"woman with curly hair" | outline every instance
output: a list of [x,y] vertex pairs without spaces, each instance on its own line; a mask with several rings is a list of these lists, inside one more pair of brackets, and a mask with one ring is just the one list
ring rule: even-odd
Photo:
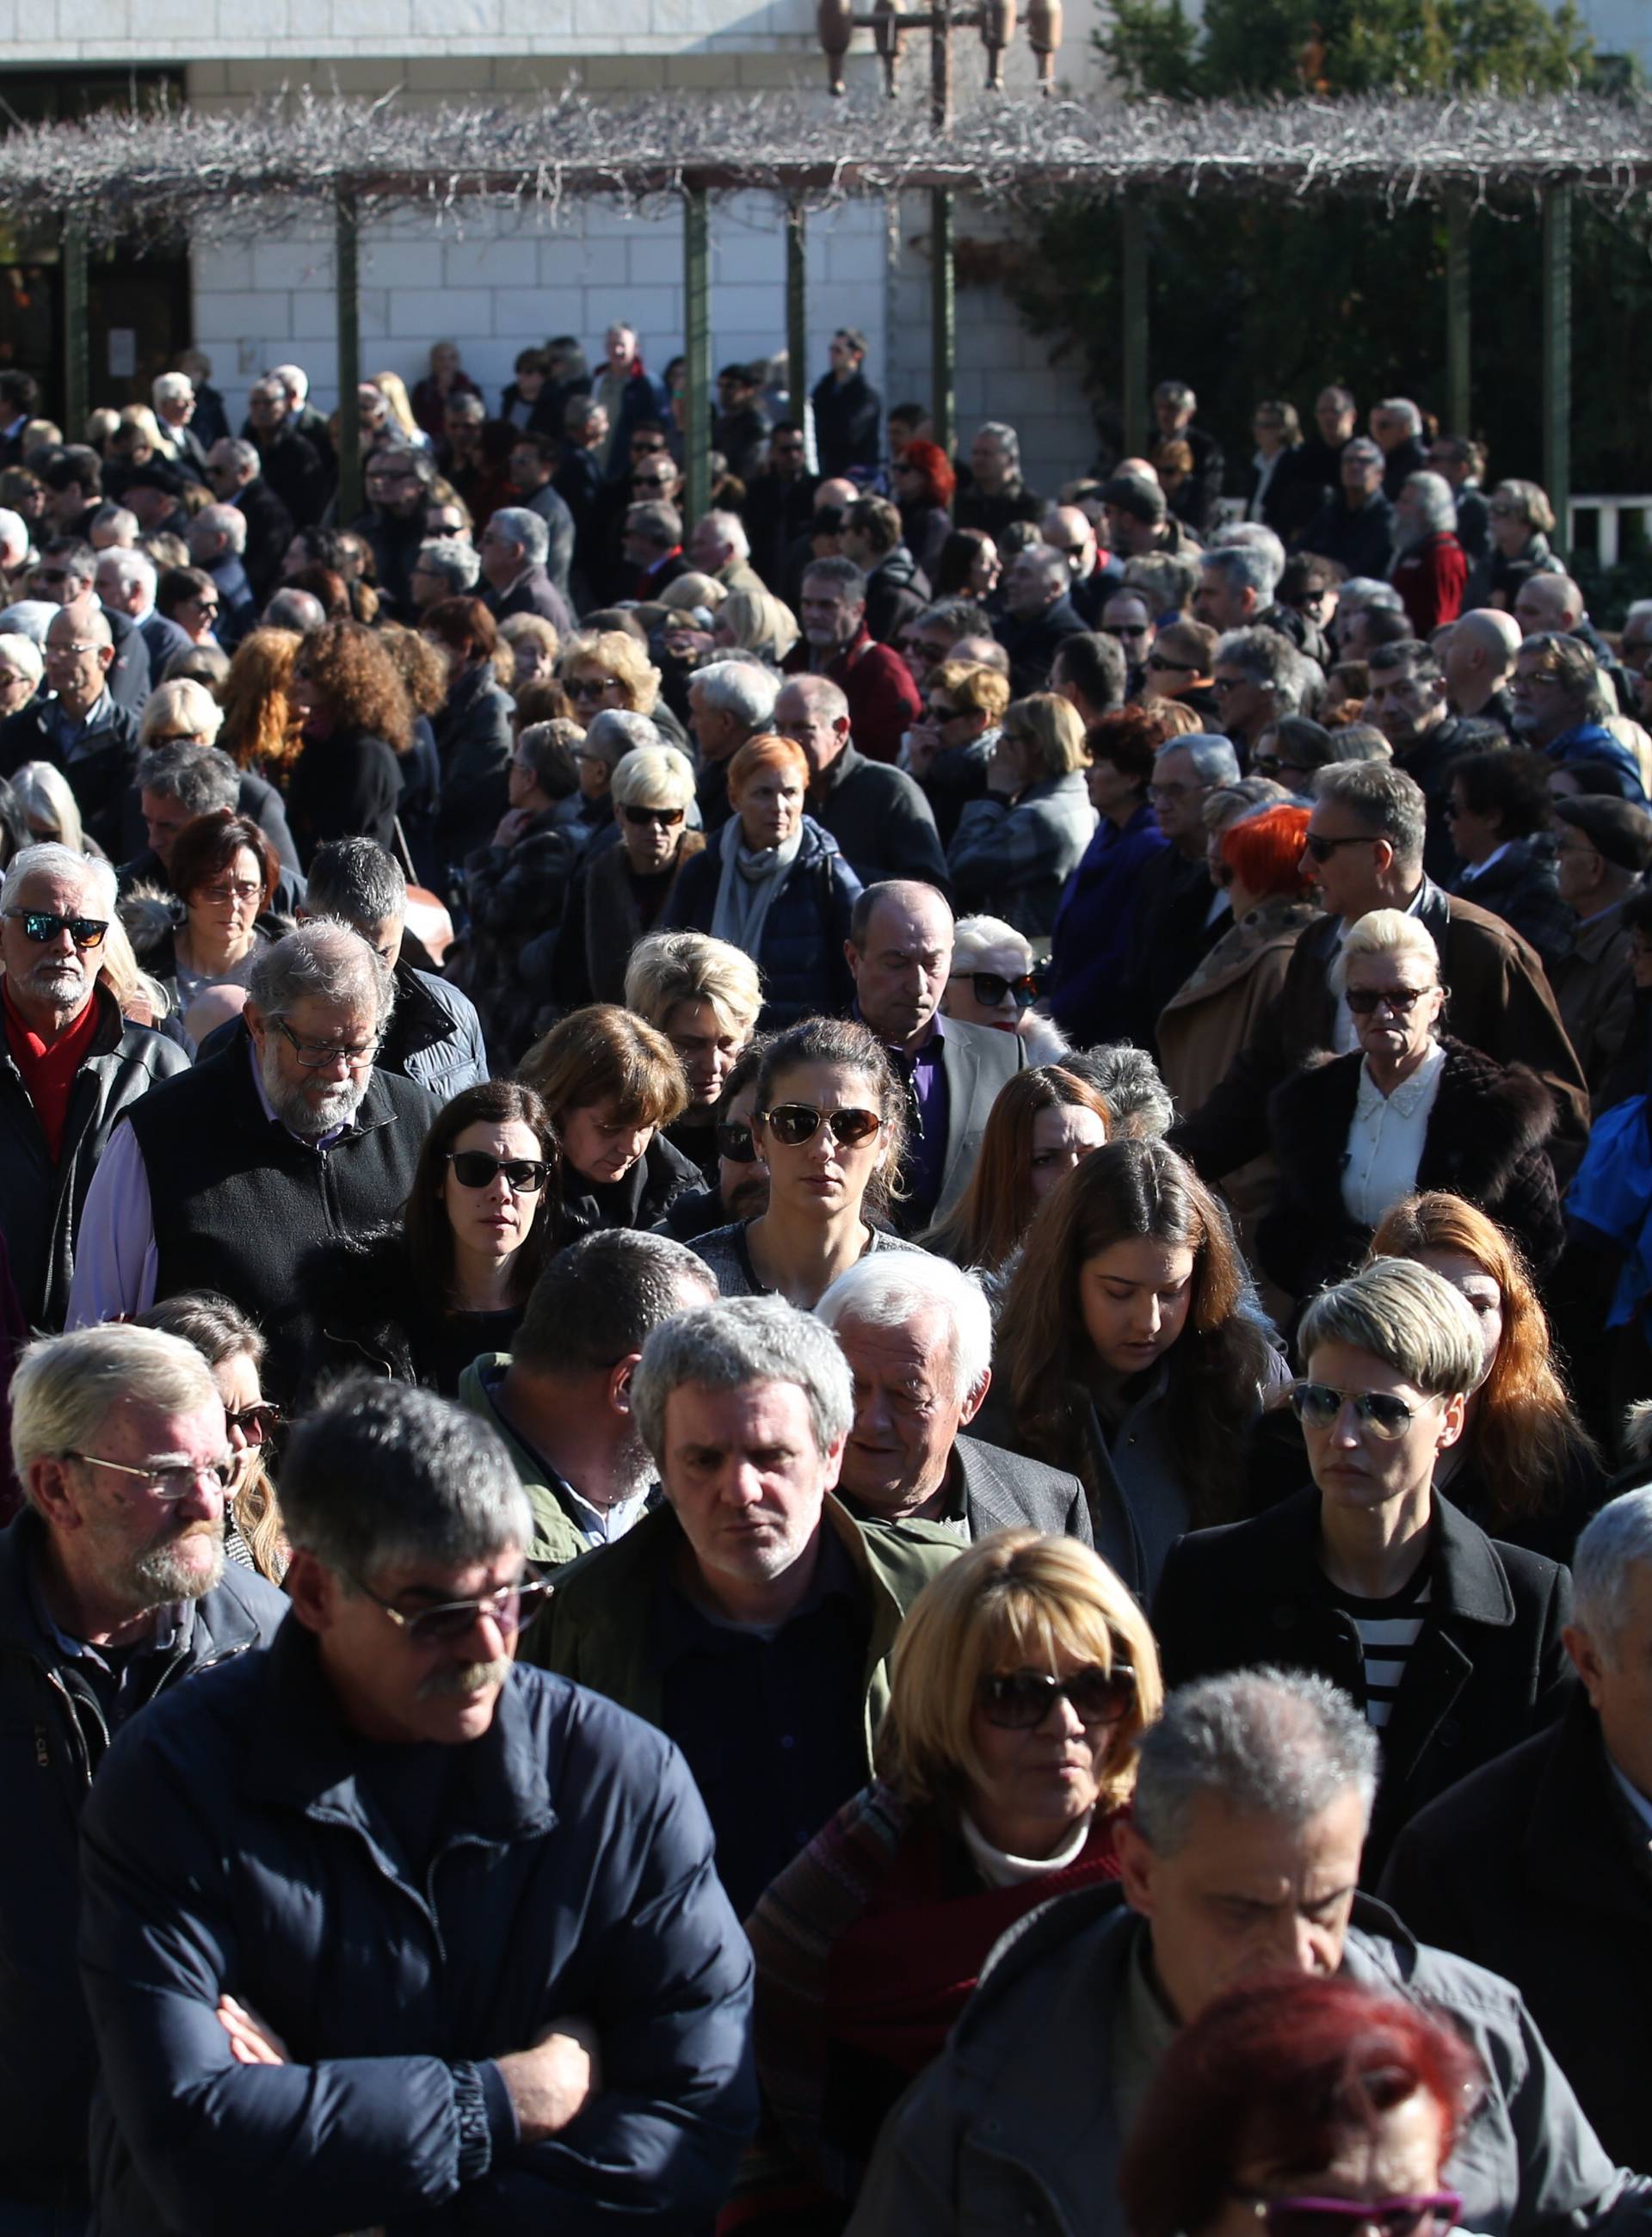
[[661,684],[660,673],[649,660],[645,646],[623,630],[588,630],[571,638],[563,650],[557,673],[569,700],[573,717],[585,727],[602,711],[628,711],[652,716],[655,713]]
[[1232,1519],[1250,1433],[1268,1388],[1283,1383],[1285,1371],[1260,1322],[1244,1310],[1245,1272],[1224,1213],[1190,1166],[1160,1142],[1120,1138],[1092,1152],[1050,1195],[1033,1223],[1000,1316],[995,1383],[982,1415],[981,1435],[1080,1477],[1090,1498],[1096,1548],[1140,1598],[1150,1597],[1172,1544],[1190,1528]]
[[943,448],[932,441],[916,439],[909,442],[892,469],[893,493],[902,517],[903,540],[921,569],[933,578],[938,569],[942,552],[954,529],[950,510],[956,490],[956,474]]
[[923,1237],[924,1246],[964,1267],[1001,1273],[1020,1247],[1041,1203],[1076,1165],[1107,1142],[1110,1131],[1108,1106],[1098,1090],[1057,1063],[1026,1068],[1008,1079],[992,1103],[968,1188],[951,1217]]
[[355,622],[335,622],[303,638],[294,659],[288,695],[300,717],[303,745],[287,785],[289,819],[305,868],[318,846],[333,838],[365,835],[391,852],[401,782],[398,758],[411,741],[412,709],[396,665],[373,633]]
[[1444,1191],[1408,1197],[1385,1214],[1372,1237],[1370,1257],[1404,1257],[1428,1266],[1460,1291],[1476,1315],[1487,1348],[1483,1377],[1468,1399],[1464,1434],[1437,1465],[1435,1481],[1489,1534],[1569,1564],[1578,1532],[1605,1496],[1606,1474],[1596,1447],[1575,1413],[1556,1363],[1548,1321],[1526,1267],[1503,1231],[1476,1205]]
[[296,632],[261,627],[244,638],[234,654],[222,696],[222,725],[215,742],[244,769],[253,769],[279,783],[286,782],[303,749],[300,716],[289,696],[293,665],[303,640]]
[[508,805],[506,775],[514,739],[511,721],[513,703],[498,682],[493,661],[499,638],[494,617],[478,597],[457,597],[435,601],[420,617],[420,635],[442,655],[446,665],[446,693],[433,723],[441,776],[434,840],[443,863],[460,866],[472,851],[488,844]]

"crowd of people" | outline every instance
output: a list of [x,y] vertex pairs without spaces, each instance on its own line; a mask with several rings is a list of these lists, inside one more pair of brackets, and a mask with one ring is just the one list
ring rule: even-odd
[[1548,499],[1403,399],[1259,404],[1249,467],[1233,472],[1184,383],[1162,383],[1141,451],[1039,495],[1002,421],[948,458],[917,405],[885,409],[849,329],[802,410],[756,365],[718,375],[710,507],[684,516],[684,386],[616,325],[593,370],[572,337],[524,350],[495,409],[449,344],[358,391],[367,510],[340,518],[337,435],[295,365],[261,376],[237,434],[200,353],[64,439],[26,374],[0,372],[0,1372],[10,1440],[0,1503],[0,1759],[12,1806],[0,1887],[0,2237],[643,2227],[692,2237],[902,2237],[1014,2228],[1119,2237],[1531,2237],[1652,2230],[1652,2131],[1644,2090],[1652,1816],[1652,604],[1603,634],[1554,550]]

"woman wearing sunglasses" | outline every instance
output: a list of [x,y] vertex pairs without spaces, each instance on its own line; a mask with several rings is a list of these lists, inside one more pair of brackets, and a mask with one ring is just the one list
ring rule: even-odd
[[268,1464],[281,1418],[280,1408],[264,1397],[259,1379],[265,1344],[257,1326],[225,1297],[205,1292],[185,1292],[136,1315],[136,1323],[178,1337],[198,1351],[208,1364],[225,1409],[228,1444],[237,1465],[234,1500],[226,1508],[226,1554],[278,1584],[284,1577],[290,1552]]
[[1480,2066],[1463,2035],[1418,2002],[1347,1978],[1283,1975],[1228,1991],[1175,2036],[1142,2102],[1120,2164],[1119,2199],[1131,2237],[1448,2237],[1463,2207],[1445,2173],[1458,2139],[1472,2118],[1483,2082]]
[[924,1236],[925,1247],[965,1267],[1001,1276],[1017,1250],[1042,1202],[1077,1165],[1108,1140],[1110,1116],[1103,1096],[1079,1076],[1054,1064],[1022,1070],[1004,1085],[993,1102],[968,1187],[953,1217]]
[[1406,1259],[1379,1259],[1318,1295],[1303,1316],[1298,1343],[1304,1373],[1288,1394],[1301,1428],[1312,1484],[1252,1520],[1187,1535],[1171,1551],[1152,1609],[1167,1685],[1261,1664],[1316,1673],[1343,1687],[1363,1709],[1383,1746],[1383,1772],[1361,1878],[1374,1886],[1398,1830],[1445,1787],[1530,1737],[1563,1706],[1571,1672],[1561,1636],[1571,1612],[1569,1573],[1536,1554],[1490,1538],[1436,1488],[1441,1462],[1462,1437],[1469,1397],[1482,1377],[1485,1343],[1470,1304],[1440,1274]]
[[[1162,1696],[1155,1647],[1145,1618],[1120,1581],[1087,1547],[1020,1528],[981,1539],[925,1587],[909,1613],[893,1655],[890,1705],[879,1732],[876,1780],[848,1804],[763,1896],[748,1925],[757,1964],[754,2020],[758,2069],[777,2135],[758,2158],[763,2177],[796,2202],[787,2228],[814,2233],[843,2227],[884,2119],[905,2087],[936,2055],[997,1937],[1042,1902],[1117,1877],[1112,1826],[1131,1796],[1140,1736],[1158,1714]],[[804,2177],[815,2187],[808,2212],[800,2197]]]
[[858,1022],[814,1018],[773,1038],[762,1065],[750,1131],[770,1178],[768,1208],[757,1218],[713,1230],[691,1244],[713,1269],[723,1297],[778,1294],[808,1310],[837,1276],[871,1250],[917,1248],[872,1222],[887,1212],[907,1138],[907,1099],[880,1042]]
[[590,850],[574,875],[556,942],[552,971],[556,999],[567,1010],[594,1001],[618,1004],[624,1002],[627,963],[634,947],[657,925],[683,868],[706,844],[704,832],[689,828],[686,818],[696,795],[692,763],[673,747],[636,747],[623,756],[612,773],[611,794],[620,843]]
[[1067,1046],[1056,1026],[1034,1006],[1037,997],[1033,948],[1024,934],[1001,917],[978,914],[960,920],[955,926],[951,967],[941,1004],[942,1014],[1018,1035],[1026,1043],[1026,1061],[1044,1063],[1058,1061]]
[[330,1373],[362,1369],[455,1396],[462,1372],[479,1356],[508,1353],[531,1289],[560,1238],[556,1138],[539,1097],[515,1081],[487,1081],[466,1090],[446,1105],[426,1135],[400,1224],[321,1253],[309,1274],[320,1334],[307,1364],[305,1387],[314,1390]]
[[1477,1205],[1509,1233],[1540,1276],[1555,1264],[1564,1238],[1556,1181],[1547,1146],[1556,1117],[1552,1093],[1526,1066],[1503,1064],[1439,1032],[1446,1001],[1435,942],[1419,921],[1401,910],[1373,910],[1351,926],[1331,971],[1332,990],[1345,1000],[1359,1047],[1348,1054],[1313,1061],[1282,1085],[1271,1100],[1270,1131],[1279,1179],[1272,1206],[1257,1224],[1257,1251],[1265,1272],[1297,1301],[1359,1263],[1377,1223],[1393,1204],[1418,1190],[1446,1189]]
[[699,1185],[699,1171],[662,1132],[683,1113],[688,1099],[682,1064],[665,1038],[625,1009],[596,1004],[572,1013],[534,1045],[519,1067],[519,1077],[541,1098],[562,1153],[561,1241],[605,1227],[649,1228],[658,1223],[675,1198]]

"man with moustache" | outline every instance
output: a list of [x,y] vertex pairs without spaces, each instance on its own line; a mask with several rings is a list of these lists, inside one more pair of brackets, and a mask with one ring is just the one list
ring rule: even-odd
[[89,2205],[86,2132],[96,2059],[76,1976],[77,1826],[112,1737],[159,1692],[273,1637],[287,1605],[280,1593],[250,1571],[225,1563],[223,1524],[231,1462],[223,1408],[205,1362],[192,1347],[161,1332],[120,1324],[45,1339],[25,1353],[11,1387],[13,1461],[28,1503],[0,1539],[0,1772],[8,1798],[8,1838],[0,1847],[0,2058],[14,2085],[0,2095],[0,2228],[65,2232],[83,2222]]
[[108,2231],[444,2228],[473,2232],[710,2227],[756,2115],[747,2041],[752,1959],[713,1865],[711,1831],[677,1750],[612,1706],[513,1662],[520,1626],[545,1588],[524,1573],[532,1514],[504,1448],[482,1421],[423,1390],[367,1379],[347,1385],[297,1429],[281,1472],[292,1614],[271,1648],[160,1702],[116,1746],[85,1819],[82,1973],[102,2070],[92,2119],[97,2225]]

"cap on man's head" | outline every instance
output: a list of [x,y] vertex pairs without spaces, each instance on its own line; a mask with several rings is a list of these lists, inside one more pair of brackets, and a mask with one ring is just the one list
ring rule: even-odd
[[174,466],[161,459],[152,459],[127,471],[122,485],[123,491],[136,487],[154,488],[175,498],[182,498],[184,485],[183,478]]
[[1628,801],[1593,795],[1556,799],[1552,811],[1563,822],[1581,830],[1602,858],[1616,867],[1641,875],[1652,862],[1652,815]]
[[1165,520],[1168,506],[1161,486],[1136,474],[1120,473],[1112,477],[1100,486],[1100,501],[1150,525],[1159,525]]

